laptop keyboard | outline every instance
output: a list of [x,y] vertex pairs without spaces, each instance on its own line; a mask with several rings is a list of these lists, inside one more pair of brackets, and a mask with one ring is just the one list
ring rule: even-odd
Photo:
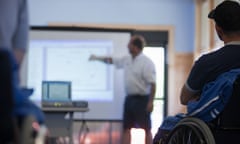
[[42,107],[74,107],[72,102],[42,102]]

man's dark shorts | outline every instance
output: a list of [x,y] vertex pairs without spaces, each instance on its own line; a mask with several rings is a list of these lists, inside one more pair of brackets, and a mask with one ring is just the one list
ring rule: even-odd
[[123,127],[124,129],[137,128],[142,128],[146,130],[150,130],[151,129],[151,125],[150,112],[147,112],[147,108],[148,98],[150,98],[146,95],[144,96],[136,95],[132,96],[132,95],[126,97],[124,105],[123,123]]

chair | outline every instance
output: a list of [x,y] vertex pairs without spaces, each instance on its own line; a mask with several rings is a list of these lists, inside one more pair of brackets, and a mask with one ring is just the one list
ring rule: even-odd
[[187,117],[183,119],[179,122],[177,124],[174,128],[169,134],[165,143],[166,144],[220,144],[235,143],[239,141],[240,135],[240,76],[238,76],[234,83],[233,87],[233,91],[231,96],[223,111],[219,114],[217,118],[210,122],[206,123],[201,120],[197,118],[189,117]]

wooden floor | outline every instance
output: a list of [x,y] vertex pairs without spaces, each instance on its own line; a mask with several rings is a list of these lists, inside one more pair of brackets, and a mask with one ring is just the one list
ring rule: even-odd
[[[121,123],[117,122],[87,122],[83,125],[82,126],[83,123],[79,121],[80,122],[74,122],[73,126],[73,130],[72,137],[73,144],[120,144],[121,136]],[[70,138],[67,136],[62,136],[58,137],[50,137],[49,141],[48,139],[48,144],[70,144]]]
[[[88,122],[84,123],[80,122],[74,122],[73,129],[72,138],[73,144],[121,144],[121,130],[122,126],[120,122]],[[140,129],[135,129],[135,128],[131,130],[132,140],[131,139],[131,144],[144,144],[144,139],[145,135],[144,130]],[[56,138],[57,137],[52,137],[48,142],[48,144],[70,144],[70,138],[67,136],[63,136]]]

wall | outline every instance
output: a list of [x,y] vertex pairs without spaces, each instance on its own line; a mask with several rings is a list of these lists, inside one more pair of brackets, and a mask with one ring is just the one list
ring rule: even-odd
[[[160,25],[174,27],[174,36],[172,43],[168,45],[174,45],[173,49],[169,55],[173,55],[175,59],[169,68],[169,75],[170,79],[169,86],[170,95],[168,107],[170,115],[177,113],[182,108],[179,105],[179,91],[185,80],[192,62],[192,58],[191,54],[194,49],[194,27],[195,5],[194,0],[120,0],[60,0],[29,0],[30,22],[31,25],[47,25],[50,23],[84,24],[117,25]],[[177,61],[180,53],[181,61]],[[186,57],[183,55],[186,54]]]
[[60,0],[29,0],[30,22],[31,25],[46,25],[51,22],[85,23],[113,24],[145,24],[172,25],[175,27],[176,32],[176,36],[175,43],[177,51],[186,52],[192,52],[194,44],[194,0]]
[[223,43],[219,38],[215,30],[214,21],[209,19],[208,16],[209,11],[210,11],[215,8],[218,4],[222,2],[224,0],[197,0],[196,7],[196,22],[195,45],[195,50],[194,55],[195,59],[196,59],[203,54],[211,51],[221,47],[223,44]]

